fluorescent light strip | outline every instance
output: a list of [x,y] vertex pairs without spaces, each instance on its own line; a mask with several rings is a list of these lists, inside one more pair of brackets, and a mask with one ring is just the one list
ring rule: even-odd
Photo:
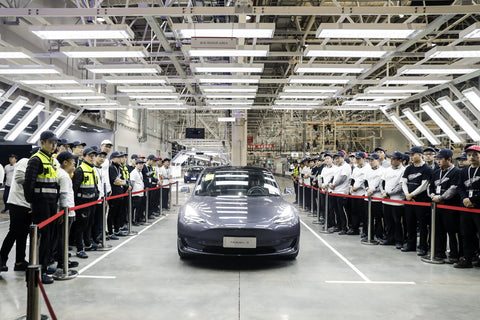
[[365,93],[371,94],[375,94],[380,93],[387,94],[394,93],[392,94],[405,93],[419,93],[424,91],[428,89],[428,87],[410,86],[398,86],[394,87],[370,87],[365,89]]
[[132,99],[178,99],[181,97],[177,94],[176,94],[170,93],[172,94],[128,94],[128,97]]
[[400,93],[394,94],[375,94],[366,93],[362,94],[356,94],[353,99],[366,100],[379,100],[398,99],[403,99],[407,98],[411,96],[410,94],[404,94]]
[[110,77],[106,76],[108,77],[103,77],[103,79],[106,83],[117,84],[163,84],[167,83],[167,79],[164,77],[148,77],[138,76],[116,77]]
[[385,78],[381,80],[381,84],[387,85],[391,84],[406,85],[412,84],[427,85],[437,85],[446,83],[452,80],[452,78],[450,77],[439,78],[421,77],[403,77],[393,78],[385,77]]
[[480,70],[480,68],[476,68],[472,66],[452,65],[423,65],[419,66],[403,66],[398,70],[397,74],[427,74],[425,75],[434,74],[442,75],[459,74],[466,74],[474,72]]
[[258,86],[242,86],[236,85],[238,86],[228,85],[216,85],[212,86],[200,86],[201,91],[202,91],[206,93],[213,93],[217,92],[219,93],[228,92],[232,92],[236,93],[240,92],[251,93],[256,93],[258,89]]
[[131,64],[118,65],[85,65],[86,69],[93,73],[106,73],[110,74],[121,73],[160,73],[161,69],[155,65]]
[[0,59],[28,59],[33,57],[32,53],[29,52],[22,48],[16,47],[0,47]]
[[172,27],[176,37],[182,39],[196,37],[224,37],[247,38],[272,38],[275,30],[275,23],[186,23],[184,24],[173,24]]
[[160,93],[175,93],[176,91],[174,87],[172,86],[120,86],[116,89],[120,92],[131,93],[153,92]]
[[480,22],[479,24],[478,22],[473,24],[459,33],[459,38],[461,39],[465,39],[480,38]]
[[254,101],[252,100],[210,100],[206,100],[206,104],[211,105],[253,105]]
[[136,102],[140,105],[184,105],[184,102],[182,101],[170,101],[164,100],[166,101],[156,100],[147,101],[149,100],[145,101],[138,101]]
[[209,76],[205,76],[203,77],[199,77],[198,76],[197,81],[201,83],[219,83],[223,84],[230,83],[256,84],[260,82],[260,76],[241,77],[237,76],[236,77],[226,76],[215,76],[213,77]]
[[93,95],[67,95],[65,96],[61,96],[57,97],[58,99],[67,100],[86,100],[97,99],[97,100],[101,99],[105,99],[107,98],[103,96]]
[[27,141],[27,143],[33,144],[37,143],[39,139],[42,132],[48,130],[55,121],[61,114],[62,113],[62,109],[58,108],[56,108],[50,115],[37,129]]
[[283,92],[288,93],[333,93],[337,92],[337,91],[342,88],[337,87],[317,86],[284,86],[283,88]]
[[236,121],[235,117],[219,117],[217,118],[218,122],[234,122]]
[[425,53],[425,57],[430,59],[441,58],[480,58],[480,46],[437,46]]
[[148,107],[145,109],[150,110],[188,110],[188,107],[185,106],[181,107],[171,107],[165,106],[167,107]]
[[75,79],[67,79],[69,78],[61,79],[50,79],[44,78],[46,79],[24,79],[18,80],[20,83],[28,85],[61,85],[65,84],[66,85],[79,84],[79,82]]
[[362,101],[351,100],[347,101],[344,101],[342,105],[359,105],[378,106],[384,106],[389,105],[393,103],[392,101]]
[[109,110],[113,111],[118,110],[126,110],[129,108],[125,107],[118,106],[118,107],[100,106],[96,106],[98,107],[92,106],[88,106],[83,109],[88,110],[104,110],[108,111]]
[[306,100],[302,101],[296,100],[276,100],[275,103],[275,105],[281,105],[300,106],[318,106],[323,102],[319,101],[314,101]]
[[4,138],[4,140],[9,141],[14,141],[22,132],[38,115],[45,107],[45,105],[41,103],[37,102],[22,118],[10,131]]
[[79,87],[66,87],[64,88],[55,88],[43,89],[42,91],[46,93],[52,94],[61,93],[94,93],[96,89],[92,88],[88,88],[84,87],[85,88]]
[[410,38],[425,29],[426,25],[424,24],[412,24],[390,23],[322,23],[317,30],[316,35],[317,38],[337,38],[360,39],[368,38],[371,39],[405,39]]
[[391,114],[387,116],[389,117],[389,118],[394,124],[402,133],[408,139],[415,145],[418,146],[422,146],[424,145],[414,133],[408,127],[408,126],[395,115]]
[[258,73],[263,72],[264,66],[263,64],[246,64],[224,63],[207,63],[203,64],[191,63],[190,67],[192,71],[197,73],[218,72],[224,73],[229,72],[236,73],[234,72],[249,73]]
[[188,45],[183,45],[182,50],[187,56],[200,57],[264,57],[268,56],[269,50],[269,46],[258,45],[256,46],[247,45],[243,46],[239,46],[235,49],[224,49],[220,48],[216,49],[210,48],[199,48],[193,49]]
[[15,117],[25,105],[29,100],[29,99],[25,97],[19,96],[12,102],[2,114],[0,118],[0,130],[4,129],[7,124]]
[[148,54],[144,46],[134,46],[132,47],[63,47],[60,52],[68,57],[73,58],[135,58],[146,57]]
[[230,99],[228,98],[235,99],[254,99],[256,95],[255,93],[246,93],[236,94],[232,93],[228,94],[229,93],[224,94],[220,93],[207,93],[209,94],[205,94],[205,98],[210,99]]
[[462,91],[463,95],[473,104],[476,109],[480,112],[480,92],[477,88],[473,87]]
[[395,51],[395,47],[391,46],[361,46],[363,45],[355,46],[340,46],[318,45],[309,45],[305,51],[304,55],[307,57],[343,57],[370,58],[382,58]]
[[134,34],[128,25],[124,24],[110,25],[97,24],[85,25],[67,25],[45,26],[38,26],[30,27],[30,31],[42,39],[49,40],[78,40],[109,39],[126,39],[133,38]]
[[69,113],[65,118],[54,131],[55,134],[59,137],[68,129],[76,118],[76,115],[73,113]]
[[78,102],[75,104],[82,106],[115,106],[119,105],[118,102],[112,101],[91,101],[87,102]]
[[451,140],[455,143],[460,143],[464,142],[464,139],[454,130],[446,119],[436,110],[434,108],[430,103],[424,103],[420,105],[421,107],[429,116]]
[[25,74],[59,74],[60,70],[57,68],[52,66],[36,65],[0,65],[0,74],[12,75]]
[[401,111],[407,116],[407,117],[415,126],[418,130],[419,129],[432,145],[438,145],[441,143],[435,136],[430,129],[428,129],[424,123],[417,117],[415,115],[411,109],[407,108]]
[[274,106],[273,108],[272,106],[272,110],[313,110],[313,107],[302,107],[290,106],[292,107],[284,106]]
[[480,141],[480,133],[475,126],[467,117],[454,103],[449,97],[442,97],[437,100],[441,106],[445,109],[450,116],[454,119],[473,141],[478,142]]
[[238,110],[236,109],[243,110],[250,110],[253,108],[249,107],[235,107],[227,106],[225,107],[212,107],[209,109],[214,110]]
[[[337,106],[339,107],[334,106],[331,108],[330,109],[346,111],[369,111],[378,110],[381,108],[378,106],[373,106],[364,105],[360,106]],[[322,108],[323,110],[323,107]]]
[[289,83],[298,84],[346,84],[355,79],[355,77],[339,77],[341,76],[334,77],[330,77],[324,76],[326,77],[316,76],[290,76],[289,79]]
[[327,94],[311,93],[300,93],[302,94],[294,93],[290,93],[286,92],[288,93],[280,93],[277,98],[284,99],[326,99],[330,97],[332,96]]
[[370,65],[361,64],[357,65],[353,64],[324,64],[318,63],[314,64],[304,63],[298,63],[295,67],[295,72],[298,73],[342,73],[340,74],[347,73],[361,73],[365,71],[370,68]]

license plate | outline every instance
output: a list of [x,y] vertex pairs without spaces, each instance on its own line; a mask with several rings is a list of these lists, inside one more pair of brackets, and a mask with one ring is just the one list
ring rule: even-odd
[[256,238],[254,237],[224,237],[223,240],[223,247],[226,248],[256,248]]
[[197,178],[196,177],[192,177],[191,180],[196,180]]

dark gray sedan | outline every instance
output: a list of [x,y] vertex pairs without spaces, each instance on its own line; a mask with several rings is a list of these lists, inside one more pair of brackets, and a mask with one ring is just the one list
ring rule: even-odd
[[180,208],[178,218],[178,253],[181,258],[197,255],[246,256],[282,256],[289,259],[295,259],[299,251],[300,225],[299,218],[296,208],[282,197],[281,191],[275,178],[269,170],[251,167],[216,167],[204,169],[196,184],[191,198]]

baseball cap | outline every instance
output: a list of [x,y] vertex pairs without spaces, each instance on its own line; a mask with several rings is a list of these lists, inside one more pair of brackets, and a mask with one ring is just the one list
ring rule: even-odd
[[139,158],[137,154],[132,154],[130,158],[133,159],[138,159]]
[[97,153],[96,149],[95,149],[91,147],[87,147],[89,148],[85,148],[83,152],[83,156],[85,156],[93,153],[96,154],[97,154]]
[[480,146],[477,145],[473,145],[469,147],[465,150],[467,151],[465,152],[472,151],[480,152]]
[[453,158],[453,151],[449,149],[441,149],[435,157],[436,158],[445,158],[443,159]]
[[155,160],[156,159],[155,155],[151,154],[149,156],[148,154],[147,160]]
[[369,155],[367,159],[372,160],[377,160],[381,157],[377,154],[375,153],[373,153]]
[[437,152],[437,150],[433,147],[428,147],[424,149],[423,152],[432,151],[433,152]]
[[110,155],[110,159],[117,158],[121,157],[121,152],[117,151],[115,151]]
[[74,159],[75,157],[71,152],[67,151],[63,151],[57,155],[57,159],[60,164],[61,164],[65,161],[70,159]]
[[339,156],[343,158],[345,157],[345,153],[341,151],[339,151],[332,156],[334,157]]
[[366,158],[366,154],[365,153],[360,151],[360,152],[355,153],[355,158]]
[[66,140],[68,139],[59,139],[57,143],[58,146],[67,145],[69,145],[68,141]]
[[11,154],[7,157],[11,158],[13,157],[17,159],[18,159],[18,156],[14,154]]
[[329,157],[333,158],[332,152],[331,154],[329,151],[326,151],[324,154],[324,158],[328,156]]
[[162,162],[168,162],[171,160],[169,158],[165,158],[165,160],[164,158]]
[[408,151],[404,153],[408,154],[412,154],[417,153],[423,154],[423,149],[419,146],[414,146]]
[[143,159],[137,158],[135,162],[137,164],[141,163],[145,163],[145,161]]
[[398,151],[394,151],[390,156],[391,158],[400,159],[398,160],[403,160],[404,156],[404,154]]
[[100,145],[102,146],[103,145],[113,145],[113,143],[108,139],[106,139],[102,141]]
[[350,159],[348,158],[346,158],[345,161],[348,165],[350,163]]
[[385,153],[386,151],[387,150],[381,147],[377,147],[373,150],[375,151],[373,152],[382,151]]
[[356,155],[356,153],[352,153],[348,156],[351,157],[355,157]]
[[86,145],[86,143],[83,143],[79,141],[75,141],[70,144],[75,147],[76,146],[77,146],[81,145],[85,147]]
[[403,154],[403,158],[402,161],[406,161],[409,162],[410,160],[410,156],[407,154]]
[[460,154],[456,159],[457,160],[467,160],[467,157],[466,152],[464,152]]
[[43,131],[40,136],[40,140],[43,141],[49,140],[52,141],[58,141],[59,139],[55,134],[55,133],[49,130],[45,131]]

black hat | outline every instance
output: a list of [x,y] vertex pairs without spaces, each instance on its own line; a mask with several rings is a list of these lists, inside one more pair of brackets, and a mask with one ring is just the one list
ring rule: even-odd
[[316,160],[320,161],[324,161],[325,160],[321,157],[317,157]]
[[135,162],[137,164],[141,163],[145,163],[145,160],[141,159],[142,158],[137,158]]
[[164,162],[168,162],[171,160],[168,158],[166,158],[162,160],[162,164]]
[[355,155],[355,158],[364,158],[364,159],[366,158],[366,154],[365,153],[360,151],[361,152],[357,152]]
[[74,147],[81,145],[85,147],[86,145],[86,143],[83,143],[79,141],[75,141],[70,144]]
[[456,159],[457,160],[467,160],[467,157],[466,152],[463,152],[463,153],[459,155]]
[[57,155],[57,159],[60,164],[61,164],[65,161],[68,161],[70,159],[74,159],[75,157],[71,152],[67,151],[63,151]]
[[66,140],[68,139],[59,139],[57,143],[58,146],[67,145],[69,145],[68,141]]
[[368,157],[367,159],[372,160],[377,160],[381,157],[376,153],[371,153]]
[[43,141],[49,140],[54,141],[58,141],[59,139],[55,134],[55,133],[49,130],[45,131],[43,131],[40,136],[40,140]]
[[332,156],[334,157],[339,156],[343,158],[345,157],[345,153],[341,151],[339,151]]
[[11,158],[13,157],[17,159],[19,158],[14,154],[11,154],[7,157]]
[[449,149],[441,149],[435,157],[436,158],[442,158],[446,159],[453,158],[453,151]]
[[434,152],[435,153],[438,151],[433,147],[428,147],[424,149],[423,152],[430,151]]
[[403,158],[402,161],[406,161],[409,162],[410,160],[410,156],[407,154],[403,154]]
[[390,156],[392,158],[398,159],[401,160],[404,158],[404,154],[398,151],[393,152]]
[[139,158],[137,154],[132,154],[131,157],[131,159],[138,159]]
[[411,154],[418,153],[423,154],[423,149],[419,146],[413,146],[410,150],[405,153],[407,154]]
[[385,153],[386,153],[386,149],[385,149],[381,147],[376,147],[374,150],[374,152],[380,151],[379,150],[384,152]]
[[95,151],[97,150],[91,147],[87,147],[89,148],[85,148],[83,152],[83,156],[85,156],[93,153],[96,154],[99,152]]
[[117,158],[121,157],[121,152],[117,151],[115,151],[110,155],[110,159]]
[[106,155],[108,154],[97,146],[92,146],[91,148],[95,149],[95,150],[97,154],[98,155],[102,154]]
[[329,157],[333,158],[333,157],[332,153],[331,153],[327,151],[324,153],[324,158],[328,156]]
[[352,153],[348,156],[351,157],[356,157],[356,153]]
[[350,164],[350,159],[348,158],[346,158],[345,161],[347,164]]
[[156,159],[155,155],[151,154],[149,156],[148,154],[147,160],[155,160]]

